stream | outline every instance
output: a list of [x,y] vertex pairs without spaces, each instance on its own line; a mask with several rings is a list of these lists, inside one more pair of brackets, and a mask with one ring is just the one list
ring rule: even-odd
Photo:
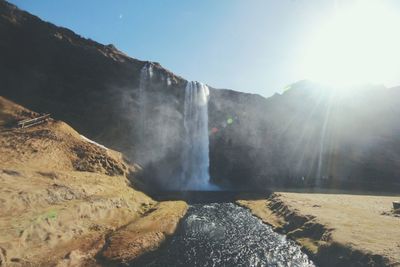
[[187,267],[198,266],[315,266],[311,260],[301,251],[299,246],[284,236],[273,231],[271,227],[262,223],[260,219],[256,218],[246,209],[231,203],[213,203],[209,204],[196,204],[190,205],[188,212],[182,220],[175,234],[170,238],[157,250],[146,255],[134,262],[129,266],[183,266]]

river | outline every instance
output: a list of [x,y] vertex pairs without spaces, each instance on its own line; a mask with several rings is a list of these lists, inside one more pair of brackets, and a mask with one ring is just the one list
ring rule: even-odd
[[157,266],[161,267],[178,266],[192,267],[197,266],[305,266],[315,266],[294,242],[288,239],[283,235],[274,232],[270,226],[264,224],[247,210],[232,203],[213,203],[209,204],[192,204],[181,222],[175,234],[164,243],[161,248],[144,256],[129,266]]

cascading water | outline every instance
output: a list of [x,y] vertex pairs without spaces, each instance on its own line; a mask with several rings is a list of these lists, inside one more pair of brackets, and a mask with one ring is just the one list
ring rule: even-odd
[[[182,120],[178,111],[182,107],[174,104],[174,99],[163,94],[163,89],[170,87],[172,83],[171,78],[167,75],[154,71],[151,62],[142,66],[137,97],[137,103],[139,111],[137,130],[136,161],[143,166],[151,166],[153,171],[164,174],[156,179],[167,189],[203,190],[217,189],[211,187],[209,183],[209,150],[208,127],[208,102],[209,90],[207,86],[198,82],[188,82],[185,89],[185,97],[183,103],[183,115],[184,139],[177,138],[181,135],[179,124],[173,122]],[[179,167],[172,162],[165,162],[168,157],[176,152],[182,150],[182,160]],[[175,176],[175,179],[168,179]]]
[[140,74],[139,87],[138,89],[137,102],[139,110],[138,114],[138,120],[136,148],[135,147],[136,161],[140,164],[144,164],[147,162],[150,155],[147,153],[146,138],[148,130],[148,116],[147,111],[148,107],[147,90],[149,88],[153,74],[153,68],[151,64],[147,63],[142,67]]
[[187,83],[185,90],[184,109],[184,122],[185,135],[183,147],[182,168],[182,174],[181,181],[185,189],[198,190],[205,190],[210,189],[209,178],[209,147],[208,124],[208,104],[209,88],[205,85],[201,83],[192,81]]
[[147,100],[146,91],[151,81],[151,79],[153,75],[153,68],[151,64],[147,63],[142,67],[140,75],[139,88],[138,102],[140,110],[139,121],[140,130],[139,141],[140,143],[144,142],[144,135],[145,137],[148,126],[147,128],[147,111],[146,113],[147,107]]

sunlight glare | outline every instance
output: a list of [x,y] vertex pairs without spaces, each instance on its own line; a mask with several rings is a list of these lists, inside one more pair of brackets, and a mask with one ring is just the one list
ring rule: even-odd
[[308,79],[335,87],[346,87],[361,84],[370,83],[390,85],[400,76],[400,19],[386,1],[356,1],[350,4],[338,6],[332,17],[327,19],[326,23],[321,23],[317,30],[312,34],[306,49],[302,65],[303,76]]

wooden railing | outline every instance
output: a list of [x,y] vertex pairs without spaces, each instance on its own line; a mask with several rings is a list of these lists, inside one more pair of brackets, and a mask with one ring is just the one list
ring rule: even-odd
[[26,119],[18,122],[17,125],[18,128],[25,128],[40,124],[45,122],[50,116],[50,114],[46,114],[32,119]]

